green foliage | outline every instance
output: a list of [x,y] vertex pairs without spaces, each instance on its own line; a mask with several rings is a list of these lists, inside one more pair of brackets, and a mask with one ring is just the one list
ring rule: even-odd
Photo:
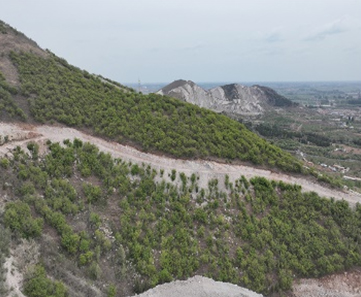
[[[361,265],[361,205],[352,210],[345,201],[337,201],[320,198],[316,193],[303,193],[300,186],[277,182],[258,177],[247,180],[243,175],[233,184],[225,177],[226,190],[220,191],[218,179],[209,180],[208,188],[195,191],[196,175],[179,174],[181,184],[163,181],[150,166],[130,164],[102,153],[95,147],[86,143],[75,146],[75,142],[67,141],[65,149],[55,144],[48,144],[53,149],[44,160],[34,160],[19,149],[17,155],[6,170],[21,191],[14,191],[23,202],[8,203],[5,209],[4,220],[10,229],[28,233],[34,220],[31,211],[42,218],[47,225],[46,230],[54,229],[64,250],[63,255],[78,265],[91,280],[104,281],[111,268],[118,277],[125,278],[130,273],[137,275],[130,285],[138,292],[167,281],[186,278],[196,274],[203,274],[218,280],[235,283],[266,294],[289,289],[295,277],[317,277]],[[58,163],[68,170],[69,180],[56,177],[52,166]],[[82,185],[77,179],[86,166],[92,176]],[[109,193],[109,206],[93,202],[102,201],[104,193]],[[23,199],[22,191],[27,192],[27,197]],[[79,218],[83,218],[85,223],[80,224]],[[110,290],[108,294],[116,294]],[[105,271],[103,265],[108,265]],[[6,171],[1,167],[0,172]]]
[[3,227],[5,226],[0,225],[0,264],[2,265],[4,258],[9,256],[9,252],[10,234],[9,229],[5,228]]
[[66,180],[58,179],[53,179],[49,185],[45,189],[45,197],[49,206],[55,211],[60,210],[65,214],[70,214],[70,213],[74,214],[78,212],[79,208],[74,202],[76,202],[77,194],[75,190]]
[[87,201],[87,202],[92,204],[97,202],[101,199],[102,195],[102,192],[100,187],[98,186],[94,186],[91,184],[84,183],[83,186],[83,191],[86,197]]
[[7,203],[5,207],[5,211],[4,220],[5,226],[9,227],[10,229],[19,233],[21,237],[27,238],[36,237],[41,235],[43,226],[43,219],[40,218],[34,219],[31,214],[29,205],[21,201],[17,202],[11,202]]
[[[70,65],[65,61],[53,55],[45,59],[29,53],[18,53],[12,52],[11,57],[19,72],[22,93],[29,98],[31,114],[39,122],[57,121],[75,127],[92,129],[96,134],[122,142],[130,142],[138,145],[144,150],[151,150],[160,151],[178,157],[220,157],[226,159],[236,159],[274,166],[287,171],[301,172],[301,166],[298,161],[280,149],[268,143],[250,131],[243,125],[227,117],[179,100],[154,94],[144,95],[107,83]],[[87,177],[90,168],[84,167],[82,173]]]
[[91,226],[96,227],[94,228],[99,228],[101,224],[101,219],[99,215],[93,212],[91,212],[90,215],[89,219]]
[[49,145],[50,153],[46,157],[46,166],[47,172],[50,176],[58,178],[70,177],[72,175],[74,160],[75,160],[74,153],[74,149],[71,147],[61,147],[59,143],[55,143]]
[[[9,85],[6,81],[4,76],[0,71],[0,116],[4,114],[6,114],[12,118],[16,118],[18,119],[25,120],[26,116],[22,109],[18,107],[16,103],[13,99],[13,95],[17,95],[17,89]],[[0,27],[0,32],[1,30],[1,25]]]
[[75,254],[78,250],[78,249],[80,238],[77,234],[72,231],[67,231],[69,232],[64,232],[62,233],[61,242],[62,246],[71,254]]
[[92,251],[88,251],[88,252],[81,254],[80,253],[79,260],[79,265],[83,266],[84,265],[88,264],[89,262],[90,264],[93,258],[94,254]]
[[174,181],[176,177],[176,170],[174,169],[172,169],[171,176],[171,180]]
[[31,269],[27,274],[24,285],[24,293],[29,297],[42,297],[46,296],[51,297],[64,297],[68,296],[67,290],[63,283],[58,281],[53,281],[47,278],[45,270],[41,265],[37,265]]
[[10,230],[6,228],[5,228],[0,223],[0,296],[7,296],[8,291],[6,287],[5,279],[4,274],[7,272],[4,266],[5,261],[7,257],[8,257],[10,253],[9,249],[10,241]]
[[39,151],[39,145],[37,143],[31,142],[27,144],[28,151],[29,150],[32,154],[32,158],[35,160],[37,160]]
[[297,142],[306,143],[311,142],[318,146],[327,147],[331,145],[332,141],[329,137],[322,135],[309,132],[306,133],[290,131],[289,129],[281,128],[275,124],[274,125],[263,123],[256,126],[256,131],[260,133],[262,136],[269,137],[275,137],[283,139],[293,139],[299,141]]
[[172,276],[166,268],[165,268],[159,272],[159,282],[162,283],[168,282],[172,281]]
[[93,280],[96,280],[101,277],[102,271],[100,267],[99,264],[94,261],[93,261],[89,267],[88,266],[87,272],[89,277]]
[[112,285],[109,285],[107,292],[107,297],[116,297],[116,289],[115,285],[111,284]]
[[140,170],[139,166],[137,165],[139,164],[135,164],[133,165],[132,165],[131,169],[131,173],[132,175],[136,175],[139,174]]
[[[4,22],[0,21],[0,32],[1,34],[5,34],[9,33],[7,31],[6,24]],[[2,75],[0,72],[0,79]]]
[[0,166],[5,169],[6,169],[8,168],[10,163],[8,159],[3,157],[4,158],[0,158]]

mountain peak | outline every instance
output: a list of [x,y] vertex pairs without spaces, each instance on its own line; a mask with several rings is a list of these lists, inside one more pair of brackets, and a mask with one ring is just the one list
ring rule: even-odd
[[223,112],[234,115],[251,116],[260,115],[270,108],[281,107],[288,107],[297,106],[292,101],[280,95],[274,90],[268,87],[257,85],[250,87],[234,83],[224,85],[213,88],[207,91],[193,82],[184,80],[177,80],[161,89],[158,93],[169,96],[203,107],[219,112]]
[[209,104],[208,100],[209,100],[208,92],[201,87],[197,85],[197,84],[190,80],[184,80],[180,79],[182,80],[177,80],[164,87],[157,92],[157,94],[165,95],[179,99],[183,101],[207,108]]
[[188,80],[178,79],[180,80],[176,80],[169,84],[165,87],[162,89],[164,93],[168,93],[171,90],[176,88],[181,87],[187,84],[193,84],[195,83],[189,80],[187,81]]

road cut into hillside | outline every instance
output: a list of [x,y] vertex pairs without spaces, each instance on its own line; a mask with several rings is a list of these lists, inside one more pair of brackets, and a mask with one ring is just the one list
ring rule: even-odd
[[257,176],[264,177],[271,180],[281,181],[302,186],[302,190],[306,192],[312,191],[323,197],[331,198],[332,197],[336,200],[344,200],[348,202],[354,207],[357,202],[361,203],[361,194],[350,191],[342,191],[326,187],[304,177],[297,177],[282,173],[273,172],[269,170],[256,168],[244,165],[236,165],[220,163],[214,161],[198,160],[186,160],[178,159],[142,152],[132,147],[92,136],[72,128],[56,126],[44,125],[12,124],[0,122],[0,155],[10,154],[17,145],[26,150],[26,144],[31,141],[37,142],[40,146],[40,153],[45,152],[46,145],[45,144],[47,140],[61,143],[66,139],[72,140],[76,137],[84,142],[89,142],[97,146],[99,150],[110,154],[115,158],[119,158],[125,161],[140,164],[148,164],[153,168],[157,170],[164,170],[164,178],[170,180],[170,173],[174,169],[178,172],[182,172],[188,176],[194,173],[197,175],[199,188],[208,188],[208,182],[213,179],[218,179],[220,190],[224,185],[225,174],[229,176],[229,181],[233,183],[243,175],[248,179]]

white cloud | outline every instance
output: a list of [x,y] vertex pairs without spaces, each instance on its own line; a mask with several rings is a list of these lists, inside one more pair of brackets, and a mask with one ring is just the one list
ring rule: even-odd
[[281,29],[273,29],[272,31],[264,35],[264,36],[263,40],[269,43],[274,43],[284,41],[284,39],[283,35],[281,31]]
[[349,16],[343,16],[343,17],[336,20],[332,22],[326,24],[318,28],[314,31],[304,38],[304,40],[309,41],[320,41],[325,39],[328,37],[335,35],[341,34],[348,31],[355,29],[359,29],[361,25],[359,20]]

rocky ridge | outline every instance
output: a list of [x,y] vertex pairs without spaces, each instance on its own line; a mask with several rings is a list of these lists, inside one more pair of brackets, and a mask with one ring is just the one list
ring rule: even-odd
[[206,108],[219,112],[223,112],[230,115],[253,116],[258,116],[264,114],[267,110],[275,108],[292,107],[297,105],[283,96],[280,95],[272,89],[267,87],[256,85],[250,87],[238,84],[230,84],[216,87],[209,90],[205,90],[193,82],[184,80],[177,80],[166,86],[157,92],[157,94],[166,95]]

